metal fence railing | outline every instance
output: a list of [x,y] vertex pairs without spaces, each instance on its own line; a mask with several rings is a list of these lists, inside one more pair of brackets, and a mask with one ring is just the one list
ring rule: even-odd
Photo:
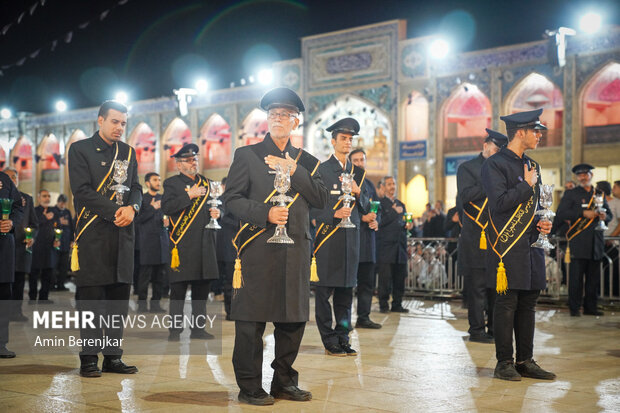
[[[408,271],[405,287],[408,294],[430,296],[453,297],[461,297],[463,287],[463,277],[459,276],[457,268],[458,252],[456,238],[413,238],[408,238],[408,250],[409,258],[407,267]],[[569,269],[569,264],[564,262],[566,247],[566,242],[564,238],[548,237],[556,248],[546,253],[546,266],[547,288],[542,291],[542,296],[548,299],[556,301],[565,301],[568,293]],[[620,237],[606,237],[605,255],[600,264],[600,297],[604,302],[620,301],[619,285],[620,285],[619,263],[620,247]]]

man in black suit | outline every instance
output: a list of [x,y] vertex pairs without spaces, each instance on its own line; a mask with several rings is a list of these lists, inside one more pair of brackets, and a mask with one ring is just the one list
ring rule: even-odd
[[[23,210],[23,219],[14,225],[15,247],[15,279],[12,285],[12,307],[10,317],[11,321],[22,322],[27,322],[29,319],[22,313],[22,306],[26,274],[30,274],[32,265],[32,248],[38,226],[38,220],[35,211],[32,196],[20,191],[21,203]],[[19,178],[17,170],[8,167],[4,172],[10,177],[17,188],[19,184]],[[27,240],[26,235],[25,228],[29,228],[31,235]]]
[[58,218],[58,228],[62,230],[59,249],[57,251],[56,273],[54,287],[54,291],[68,291],[65,284],[70,266],[70,254],[74,233],[74,224],[70,209],[66,209],[67,196],[61,193],[57,198],[57,202],[55,207]]
[[[406,313],[410,311],[402,306],[402,298],[404,294],[404,286],[407,275],[407,230],[413,229],[413,222],[406,223],[403,218],[406,211],[406,205],[396,198],[396,182],[393,176],[385,176],[379,184],[384,188],[385,194],[381,201],[382,218],[377,237],[377,259],[379,278],[379,291],[380,311],[384,313],[393,312]],[[391,291],[392,295],[391,310],[388,304]]]
[[[359,202],[356,206],[361,217],[360,230],[360,242],[359,263],[357,273],[357,320],[355,328],[381,329],[381,324],[373,322],[369,316],[371,309],[372,299],[376,282],[376,273],[375,269],[376,257],[376,232],[378,231],[381,218],[380,211],[376,213],[370,211],[370,202],[374,201],[379,202],[379,198],[373,183],[370,179],[365,179],[362,190],[366,192],[369,202],[367,208],[363,208]],[[352,151],[349,155],[350,161],[356,166],[363,169],[366,169],[366,155],[363,149],[359,148]]]
[[[298,388],[298,373],[292,366],[297,356],[306,323],[309,318],[309,296],[311,235],[309,231],[309,207],[323,208],[329,194],[317,172],[319,161],[308,153],[291,145],[290,134],[299,124],[298,114],[305,109],[297,93],[285,88],[276,88],[266,93],[261,100],[261,108],[268,112],[268,133],[262,142],[237,149],[229,172],[226,190],[224,194],[225,209],[242,221],[243,225],[236,238],[238,255],[233,283],[234,292],[231,308],[231,317],[235,322],[235,346],[233,352],[233,364],[237,383],[240,387],[239,400],[253,405],[269,405],[274,403],[274,397],[299,401],[311,400],[311,393]],[[263,334],[267,322],[274,322],[275,358],[271,365],[274,370],[270,396],[262,389]],[[289,170],[291,187],[287,194],[295,200],[286,207],[272,206],[270,200],[274,192],[274,175],[269,172],[278,168]],[[266,243],[273,234],[276,224],[287,225],[289,236],[295,244]]]
[[[72,254],[71,268],[76,272],[76,298],[79,310],[92,310],[98,315],[99,307],[94,303],[103,301],[107,307],[107,316],[126,316],[133,272],[134,244],[134,217],[139,212],[142,201],[142,189],[138,179],[136,155],[133,148],[121,141],[127,124],[127,107],[117,101],[106,101],[99,108],[97,123],[100,129],[90,138],[75,142],[69,147],[68,166],[71,189],[74,195],[74,203],[76,214],[76,232]],[[139,370],[134,366],[128,366],[121,360],[122,350],[118,345],[123,333],[123,328],[106,328],[105,333],[111,340],[112,346],[83,346],[80,355],[80,374],[84,377],[99,377],[104,371],[131,375]],[[96,325],[94,329],[87,328],[81,329],[81,339],[102,340],[104,332],[102,327]],[[115,170],[120,176],[125,164],[126,168],[125,180],[121,183],[130,189],[119,194],[113,190]],[[102,370],[98,368],[98,352],[104,355]]]
[[[39,227],[33,249],[33,256],[32,271],[29,278],[29,304],[33,304],[37,302],[37,297],[40,304],[49,304],[53,303],[48,297],[52,282],[53,276],[53,269],[55,268],[57,259],[57,252],[56,248],[60,248],[60,241],[55,238],[55,231],[59,225],[58,214],[56,209],[50,206],[51,198],[49,191],[45,189],[41,189],[37,196],[39,205],[34,209],[39,223]],[[39,279],[41,283],[40,290],[38,286]]]
[[[145,175],[145,185],[148,190],[143,196],[141,212],[136,218],[136,225],[139,229],[140,257],[140,269],[138,285],[138,312],[145,312],[160,313],[165,311],[160,304],[162,293],[162,284],[165,273],[170,262],[170,255],[168,233],[169,218],[163,214],[161,207],[162,195],[158,193],[161,188],[161,179],[158,173],[150,172]],[[152,285],[152,289],[150,305],[150,311],[147,305],[148,288],[150,282]]]
[[10,301],[12,296],[11,289],[11,285],[14,280],[15,266],[15,244],[13,222],[21,222],[23,210],[21,197],[17,188],[6,173],[0,171],[0,199],[7,203],[12,201],[10,209],[7,214],[4,210],[0,216],[0,261],[3,265],[0,265],[0,358],[15,358],[15,353],[7,349],[6,345],[9,340],[9,331]]
[[[234,270],[234,266],[236,255],[232,241],[239,229],[239,221],[229,211],[224,211],[223,217],[219,221],[221,229],[217,231],[217,247],[216,251],[219,271],[220,275],[220,281],[224,296],[224,303],[226,319],[231,320],[230,316],[232,293],[232,282]],[[227,178],[222,178],[222,189],[225,190]]]

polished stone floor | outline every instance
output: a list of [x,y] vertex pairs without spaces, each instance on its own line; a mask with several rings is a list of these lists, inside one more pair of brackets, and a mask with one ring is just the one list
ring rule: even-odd
[[[495,362],[493,345],[468,342],[466,310],[461,309],[459,301],[445,302],[411,300],[404,304],[412,311],[408,314],[388,314],[372,313],[372,318],[384,326],[381,330],[356,330],[352,332],[352,345],[360,353],[355,357],[338,358],[324,355],[316,325],[309,322],[295,367],[300,373],[300,387],[313,392],[312,402],[277,401],[274,406],[258,407],[239,404],[231,361],[234,325],[231,321],[223,323],[223,354],[219,356],[124,356],[125,361],[138,366],[141,371],[135,375],[104,374],[101,378],[87,379],[77,375],[77,356],[19,355],[21,349],[9,342],[9,348],[19,353],[15,359],[0,359],[0,412],[143,411],[180,412],[191,411],[366,412],[460,412],[464,411],[505,412],[583,412],[620,411],[620,314],[608,311],[605,316],[572,318],[565,309],[538,307],[534,356],[541,366],[558,374],[557,380],[549,382],[526,379],[520,382],[507,382],[492,378]],[[264,388],[268,390],[272,372],[269,366],[273,353],[273,330],[268,326],[265,336]]]

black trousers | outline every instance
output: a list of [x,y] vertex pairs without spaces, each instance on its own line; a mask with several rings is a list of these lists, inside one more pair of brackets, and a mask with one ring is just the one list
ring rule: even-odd
[[[349,340],[349,333],[352,329],[351,324],[352,287],[335,287],[315,286],[315,316],[318,328],[324,346],[339,344],[348,344]],[[333,326],[332,315],[332,307],[328,299],[333,295],[333,310],[336,321],[335,326]]]
[[0,283],[0,347],[6,346],[9,340],[9,325],[10,309],[12,294],[12,288],[11,283]]
[[[81,339],[102,339],[104,335],[108,336],[111,340],[121,339],[123,336],[123,329],[122,325],[118,328],[101,328],[99,322],[100,316],[111,318],[114,316],[126,316],[128,312],[128,302],[131,288],[130,284],[125,284],[118,283],[100,286],[87,286],[77,287],[76,292],[76,302],[78,310],[83,311],[92,311],[95,315],[95,328],[80,328]],[[80,358],[83,363],[97,360],[97,356],[100,351],[107,358],[115,359],[121,357],[122,353],[122,349],[118,346],[83,346],[80,354]]]
[[494,290],[486,288],[485,269],[481,268],[463,268],[465,286],[464,288],[467,293],[467,297],[469,329],[468,331],[470,335],[479,335],[485,332],[485,313],[488,321],[486,325],[488,329],[489,334],[493,334],[493,311],[495,296],[496,294]]
[[494,334],[496,351],[496,355],[498,362],[513,359],[513,329],[516,345],[516,361],[519,362],[531,359],[533,355],[533,344],[535,325],[535,308],[537,300],[540,294],[540,290],[514,290],[510,289],[504,294],[497,294],[495,299],[494,322]]
[[[244,392],[252,394],[262,389],[263,340],[262,338],[267,322],[235,321],[235,342],[232,361],[238,386]],[[306,322],[288,323],[274,322],[275,357],[271,365],[274,371],[271,387],[276,388],[298,385],[298,373],[292,366],[298,354],[305,327]]]
[[[600,260],[572,259],[569,265],[569,308],[571,312],[578,312],[581,307],[583,298],[583,307],[585,312],[597,312],[598,291],[600,283]],[[584,274],[585,276],[585,297],[584,294]]]
[[58,254],[57,270],[56,274],[55,283],[54,283],[56,288],[63,288],[67,278],[68,278],[68,274],[70,267],[70,257],[71,251],[59,251]]
[[17,315],[22,314],[22,306],[24,291],[25,281],[25,277],[26,273],[15,271],[15,279],[12,286],[12,296],[11,298],[12,302],[12,306],[11,313]]
[[[206,306],[209,290],[209,280],[196,280],[194,281],[188,281],[174,282],[170,283],[170,288],[171,290],[169,312],[172,317],[178,317],[183,315],[183,309],[185,302],[187,287],[191,285],[191,300],[192,314],[194,318],[200,315],[205,316],[206,314]],[[180,332],[184,329],[180,328],[171,327],[170,331],[176,331]]]
[[358,266],[357,279],[357,310],[358,320],[369,320],[369,315],[371,311],[372,298],[376,282],[375,264],[371,262],[360,262]]
[[224,296],[224,303],[226,315],[230,314],[232,294],[232,282],[234,271],[234,262],[226,261],[218,261],[218,266],[220,278],[220,281]]
[[388,304],[390,293],[392,293],[392,308],[398,308],[402,307],[402,298],[404,294],[404,286],[407,273],[406,264],[382,264],[378,265],[379,281],[379,295],[380,307],[383,311],[389,308]]
[[148,289],[149,283],[152,283],[152,290],[151,301],[160,301],[162,294],[162,280],[168,264],[161,264],[159,265],[141,265],[140,267],[138,283],[138,300],[142,301],[146,301],[148,296]]
[[[29,300],[37,300],[37,292],[38,294],[38,300],[47,300],[49,293],[53,275],[53,268],[48,268],[44,269],[33,269],[29,277]],[[41,287],[39,291],[38,287],[39,278],[41,282]]]

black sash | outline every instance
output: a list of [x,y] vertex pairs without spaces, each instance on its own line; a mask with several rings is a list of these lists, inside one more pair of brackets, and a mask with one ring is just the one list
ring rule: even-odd
[[[84,207],[83,206],[76,220],[75,237],[74,243],[72,248],[71,265],[71,270],[75,272],[79,270],[78,245],[78,241],[87,228],[100,217]],[[116,183],[113,179],[113,174],[115,162],[119,154],[119,145],[115,144],[115,153],[108,172],[98,186],[96,191],[102,196],[111,200],[115,199],[115,192],[110,188]],[[127,161],[130,162],[133,151],[133,149],[130,145],[127,157]]]

